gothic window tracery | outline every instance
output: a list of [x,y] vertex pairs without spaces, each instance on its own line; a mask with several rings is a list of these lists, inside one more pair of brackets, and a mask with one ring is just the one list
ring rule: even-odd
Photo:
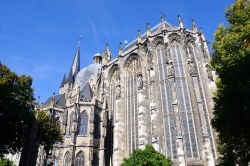
[[86,136],[87,135],[88,123],[88,116],[86,112],[87,111],[83,111],[80,116],[79,123],[78,135]]
[[127,97],[127,114],[128,118],[127,121],[128,127],[127,125],[128,135],[128,139],[129,153],[131,153],[133,149],[134,149],[138,148],[139,144],[138,129],[138,111],[137,96],[137,92],[143,86],[142,81],[142,74],[139,69],[141,65],[140,66],[140,61],[137,59],[135,55],[128,58],[126,64],[126,79],[127,89],[126,93]]
[[177,95],[178,106],[182,131],[182,135],[184,140],[184,150],[186,151],[187,157],[198,157],[197,140],[196,136],[195,131],[194,121],[192,111],[191,102],[185,71],[185,64],[183,58],[184,58],[181,49],[181,47],[177,41],[173,41],[172,44],[171,48],[171,52],[175,74],[176,79],[175,80],[175,84]]
[[70,157],[70,156],[69,152],[66,152],[64,158],[63,166],[70,166],[71,164],[70,160],[71,162]]
[[84,166],[85,164],[84,165],[85,160],[83,152],[82,151],[80,152],[76,155],[75,162],[75,166]]
[[160,84],[159,83],[160,92],[160,96],[161,102],[160,107],[164,114],[163,120],[165,137],[166,151],[167,155],[174,159],[177,158],[176,136],[175,118],[174,111],[172,105],[173,102],[172,93],[174,91],[174,87],[173,84],[175,75],[174,70],[172,59],[171,59],[166,47],[164,47],[163,43],[159,43],[156,49],[156,55],[158,63],[159,69],[159,76],[158,76]]

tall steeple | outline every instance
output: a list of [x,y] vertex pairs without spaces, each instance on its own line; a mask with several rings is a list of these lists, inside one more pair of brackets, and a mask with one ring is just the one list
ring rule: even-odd
[[74,82],[75,78],[77,74],[80,70],[80,44],[81,36],[78,41],[78,43],[76,51],[73,62],[72,64],[66,80],[66,82]]
[[64,74],[63,79],[61,83],[60,87],[63,87],[65,83],[66,79],[66,74]]

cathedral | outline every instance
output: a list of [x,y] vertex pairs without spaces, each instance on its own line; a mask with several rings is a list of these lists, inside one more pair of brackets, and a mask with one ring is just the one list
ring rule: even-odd
[[[152,144],[156,150],[172,160],[174,166],[214,166],[218,157],[215,143],[216,135],[211,126],[210,121],[213,116],[212,112],[213,106],[212,93],[215,89],[215,74],[208,66],[210,55],[205,37],[201,29],[198,31],[195,22],[192,20],[192,28],[188,29],[184,27],[180,16],[178,16],[178,26],[171,25],[162,17],[161,22],[152,28],[147,23],[144,35],[139,32],[136,39],[124,46],[120,44],[118,54],[112,58],[108,45],[102,54],[98,53],[93,56],[93,63],[81,69],[80,64],[80,44],[78,44],[73,61],[68,73],[64,76],[58,94],[54,94],[43,104],[42,109],[52,117],[60,121],[64,141],[55,143],[49,159],[57,166],[119,166],[135,149],[144,149],[146,144]],[[36,165],[43,165],[44,159],[42,147],[40,148]]]

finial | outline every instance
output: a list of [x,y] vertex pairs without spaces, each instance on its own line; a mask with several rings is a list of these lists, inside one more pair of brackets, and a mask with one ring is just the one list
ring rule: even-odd
[[80,42],[82,38],[81,34],[78,39],[78,43],[77,41],[78,45],[79,48],[80,46]]
[[119,45],[119,50],[118,53],[120,57],[122,53],[122,42],[120,42]]
[[165,19],[165,15],[161,10],[160,12],[161,16],[161,20],[164,21]]
[[185,28],[184,27],[182,22],[181,17],[182,16],[178,15],[178,24],[181,29]]
[[201,27],[199,28],[201,39],[204,41],[206,41],[205,38],[202,28]]
[[[109,45],[110,44],[106,43],[106,47],[104,53],[104,58],[105,60],[105,57],[107,62],[111,60],[111,53],[109,49]],[[102,64],[105,64],[106,63],[104,59],[104,63]]]
[[165,14],[163,12],[159,12],[161,13],[161,24],[162,30],[166,30],[165,19]]
[[146,36],[149,37],[151,36],[151,33],[149,23],[147,23],[146,26]]
[[141,39],[142,41],[141,36],[140,30],[138,30],[137,43],[141,43]]
[[192,29],[196,34],[198,32],[196,24],[194,20],[194,19],[191,20],[192,24]]

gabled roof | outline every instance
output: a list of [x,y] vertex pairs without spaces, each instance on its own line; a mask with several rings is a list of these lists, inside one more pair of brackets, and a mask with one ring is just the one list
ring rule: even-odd
[[91,99],[93,97],[93,93],[89,83],[87,82],[85,86],[81,91],[80,94],[80,98],[89,99]]
[[[58,107],[64,108],[66,105],[65,95],[64,94],[61,94],[53,96],[55,97],[55,101],[53,102],[55,102],[55,106],[60,106]],[[50,98],[49,96],[49,98],[44,104],[45,106],[49,106],[51,104],[53,97],[52,95]]]
[[[150,28],[150,30],[152,34],[152,36],[156,35],[156,34],[161,32],[162,30],[162,22],[158,24],[152,28]],[[125,51],[137,44],[137,39],[134,40],[127,44],[124,50],[122,51]],[[173,25],[165,21],[164,22],[166,29],[171,29],[175,28]],[[141,37],[143,41],[146,37],[146,32],[141,36]]]

